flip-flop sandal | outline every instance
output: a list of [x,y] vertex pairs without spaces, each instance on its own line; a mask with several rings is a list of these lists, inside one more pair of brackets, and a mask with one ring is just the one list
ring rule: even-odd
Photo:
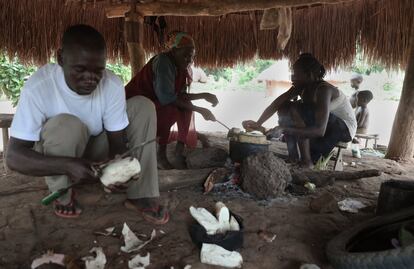
[[[161,225],[165,224],[169,221],[170,217],[169,213],[168,212],[163,206],[157,205],[156,207],[148,208],[143,208],[141,209],[134,205],[131,201],[127,200],[124,201],[124,206],[129,209],[133,210],[139,213],[144,219],[145,220],[153,224],[157,225]],[[158,218],[153,216],[153,215],[154,213],[156,214],[162,213],[160,212],[163,212],[162,218]],[[153,214],[152,214],[147,214],[152,212]]]
[[[71,200],[67,205],[63,205],[58,202],[60,201],[54,201],[54,211],[55,215],[56,215],[63,218],[78,218],[82,212],[82,209],[74,197],[74,192],[72,189],[72,193]],[[76,211],[80,210],[80,212]],[[66,212],[66,213],[63,212],[67,211]]]

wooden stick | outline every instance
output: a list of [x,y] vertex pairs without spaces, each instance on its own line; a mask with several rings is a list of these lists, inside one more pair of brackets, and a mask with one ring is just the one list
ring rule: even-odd
[[201,187],[204,183],[208,176],[215,168],[208,168],[204,169],[184,170],[159,170],[159,185],[160,191],[164,191],[191,186],[199,185]]
[[[177,3],[169,2],[153,1],[146,3],[138,3],[136,6],[140,13],[145,16],[221,16],[230,13],[258,10],[262,10],[281,7],[296,7],[309,6],[317,4],[335,4],[354,1],[356,0],[259,0],[255,1],[247,0],[203,0],[205,1],[186,3]],[[124,14],[129,11],[130,5],[129,3],[120,3],[122,4],[110,5],[105,7],[107,17],[110,18],[124,17]]]
[[314,183],[318,187],[320,187],[332,184],[337,180],[356,180],[356,179],[380,176],[382,172],[378,170],[374,169],[358,171],[351,172],[349,171],[345,172],[341,171],[324,171],[304,170],[300,170],[292,169],[291,172],[294,184],[304,185],[306,182],[310,182]]
[[[206,169],[182,170],[159,170],[159,185],[160,191],[164,191],[198,185],[201,189],[203,185],[208,176],[215,168],[204,168]],[[0,198],[8,196],[31,192],[35,192],[44,191],[48,189],[45,185],[29,187],[22,186],[14,188],[8,190],[0,191]],[[86,183],[81,185],[96,185],[97,188],[102,188],[102,184],[97,183],[93,182],[94,183]]]

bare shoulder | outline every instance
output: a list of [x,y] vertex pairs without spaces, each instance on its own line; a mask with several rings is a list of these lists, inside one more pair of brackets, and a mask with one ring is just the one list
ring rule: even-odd
[[324,97],[329,96],[332,98],[336,98],[340,95],[339,92],[338,88],[329,83],[325,81],[322,81],[317,87],[317,97]]

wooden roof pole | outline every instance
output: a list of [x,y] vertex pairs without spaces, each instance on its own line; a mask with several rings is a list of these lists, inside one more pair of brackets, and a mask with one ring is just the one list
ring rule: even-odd
[[145,64],[145,51],[143,47],[143,32],[144,30],[143,25],[144,19],[142,15],[137,12],[136,4],[136,0],[132,0],[129,12],[125,13],[124,32],[125,39],[127,43],[128,51],[130,58],[130,63],[132,71],[132,76],[135,76],[142,68]]
[[410,46],[410,52],[408,62],[406,69],[402,92],[397,112],[394,121],[386,158],[401,160],[410,160],[414,154],[414,23],[411,27]]
[[[272,8],[289,7],[295,7],[308,6],[318,4],[336,4],[344,2],[350,2],[358,0],[254,0],[203,0],[205,1],[185,3],[154,1],[150,1],[146,3],[137,3],[137,7],[142,15],[147,16],[219,16],[231,13],[258,10],[263,10]],[[129,3],[121,3],[106,6],[105,8],[107,17],[110,18],[123,17],[130,7]]]

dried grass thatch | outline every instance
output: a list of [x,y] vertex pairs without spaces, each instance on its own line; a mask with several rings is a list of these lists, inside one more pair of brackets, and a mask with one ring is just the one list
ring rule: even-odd
[[[198,46],[197,53],[197,63],[206,66],[230,66],[236,63],[250,60],[257,55],[263,58],[279,59],[283,57],[295,59],[300,52],[310,52],[317,56],[327,67],[347,66],[353,61],[358,43],[367,59],[393,68],[404,67],[408,54],[409,37],[414,11],[414,0],[360,0],[341,4],[294,9],[294,24],[291,38],[284,52],[276,50],[277,30],[259,30],[261,15],[259,11],[246,13],[232,14],[220,17],[167,17],[168,30],[180,29],[192,34]],[[123,18],[107,19],[102,8],[84,7],[79,3],[62,0],[0,0],[0,49],[25,61],[40,64],[47,62],[59,46],[61,34],[67,26],[78,23],[90,24],[102,32],[107,41],[109,58],[113,60],[118,59],[128,60],[127,50],[123,39]],[[151,54],[160,50],[153,32],[146,26],[144,48]]]

